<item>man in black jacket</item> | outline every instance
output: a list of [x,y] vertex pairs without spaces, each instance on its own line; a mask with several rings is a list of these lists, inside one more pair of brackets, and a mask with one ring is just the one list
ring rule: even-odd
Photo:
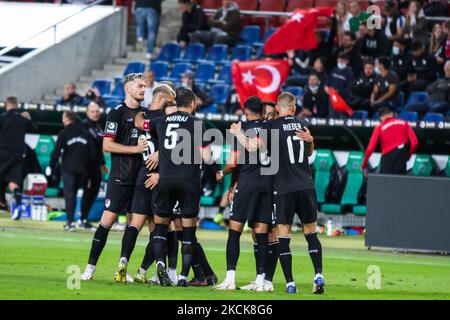
[[190,0],[178,0],[179,6],[182,13],[182,24],[180,28],[180,31],[177,37],[177,40],[184,49],[190,41],[189,34],[196,31],[208,31],[209,29],[207,18],[201,6],[195,3]]
[[357,45],[356,35],[352,32],[348,31],[344,33],[342,46],[337,49],[336,55],[332,67],[335,67],[337,64],[337,60],[338,56],[342,53],[346,54],[349,58],[351,68],[355,74],[359,74],[362,70],[363,66],[360,49]]
[[50,170],[55,167],[61,156],[61,167],[65,202],[67,218],[67,222],[64,226],[64,230],[69,231],[73,230],[74,215],[77,191],[82,184],[84,176],[88,172],[90,167],[95,161],[96,152],[91,137],[82,124],[78,122],[76,113],[72,111],[65,111],[62,116],[62,120],[64,127],[58,135],[55,147],[51,155],[50,164]]
[[411,60],[411,56],[407,50],[406,45],[406,39],[401,38],[394,41],[392,49],[391,62],[392,60],[392,71],[396,72],[399,77],[400,81],[405,81],[408,73],[408,68]]
[[370,110],[370,98],[373,91],[376,76],[375,71],[375,66],[373,60],[365,60],[364,65],[364,70],[362,74],[358,77],[357,77],[353,87],[353,95],[350,100],[349,105],[354,110]]
[[386,56],[389,52],[389,41],[388,39],[382,30],[372,28],[368,28],[366,24],[362,24],[362,28],[365,29],[364,35],[360,40],[360,45],[361,55],[366,58],[376,59],[381,56]]
[[327,118],[328,114],[328,97],[320,80],[318,75],[315,73],[311,73],[308,78],[308,83],[305,87],[305,93],[303,97],[303,107],[301,115],[303,117],[312,117]]
[[26,150],[25,141],[25,134],[28,132],[36,132],[37,128],[33,123],[28,112],[19,113],[17,98],[12,96],[7,98],[6,103],[6,112],[0,116],[0,176],[4,182],[8,184],[8,186],[12,193],[16,204],[12,214],[12,219],[16,220],[20,219],[20,210],[22,198],[21,189],[23,179],[23,167],[22,163],[23,156]]
[[83,188],[83,195],[81,203],[81,219],[79,227],[83,229],[95,229],[88,220],[88,214],[98,194],[102,178],[102,173],[107,173],[108,169],[105,164],[104,154],[102,149],[103,139],[103,128],[100,122],[101,114],[99,104],[92,102],[87,106],[86,118],[81,122],[90,135],[95,148],[95,160],[90,167],[90,171],[86,175]]

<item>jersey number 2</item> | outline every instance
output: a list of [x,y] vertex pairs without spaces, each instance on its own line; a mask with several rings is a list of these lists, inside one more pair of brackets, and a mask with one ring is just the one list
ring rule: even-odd
[[303,163],[304,159],[304,141],[303,141],[299,138],[296,136],[288,136],[287,140],[287,144],[289,155],[291,165],[292,164],[296,163],[295,162],[294,150],[293,141],[296,140],[300,142],[300,147],[299,154],[298,163]]
[[171,123],[173,124],[168,124],[166,131],[166,138],[164,142],[164,147],[169,150],[174,149],[176,145],[178,139],[178,135],[176,131],[175,130],[179,128],[180,124],[175,124]]

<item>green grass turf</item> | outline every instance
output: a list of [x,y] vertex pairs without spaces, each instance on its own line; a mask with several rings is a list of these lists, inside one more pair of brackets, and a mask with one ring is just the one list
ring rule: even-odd
[[[384,251],[369,251],[365,249],[363,237],[321,237],[324,253],[324,274],[327,282],[325,295],[319,296],[311,294],[313,271],[304,239],[298,232],[293,237],[292,244],[294,275],[300,293],[288,295],[284,291],[284,280],[280,265],[278,265],[274,281],[275,293],[260,293],[240,291],[228,292],[214,291],[209,288],[169,288],[131,283],[127,285],[113,283],[113,275],[118,262],[122,232],[111,232],[108,243],[100,259],[94,281],[90,282],[82,282],[79,290],[67,290],[67,267],[74,264],[83,270],[86,263],[93,232],[63,232],[61,222],[10,221],[3,213],[0,217],[0,299],[189,299],[335,299],[450,299],[450,258],[445,256],[414,254],[400,254]],[[209,231],[199,230],[198,236],[217,275],[221,281],[225,274],[225,246],[227,233],[223,231]],[[237,270],[237,285],[244,285],[255,278],[255,270],[251,238],[250,234],[244,234],[242,238],[240,259]],[[148,231],[144,230],[140,236],[130,263],[129,272],[133,275],[140,264],[148,237]],[[382,274],[380,290],[370,290],[365,286],[368,277],[367,268],[372,265],[379,266]]]

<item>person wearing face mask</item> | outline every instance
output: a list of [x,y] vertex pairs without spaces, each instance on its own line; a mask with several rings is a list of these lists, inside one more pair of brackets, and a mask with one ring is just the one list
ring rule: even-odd
[[348,54],[350,61],[350,65],[355,73],[358,74],[362,71],[362,62],[361,53],[359,48],[357,44],[357,39],[356,34],[350,31],[344,33],[342,41],[342,45],[338,48],[333,60],[334,63],[333,66],[336,66],[337,62],[337,57],[342,53]]
[[[352,69],[349,65],[350,59],[347,54],[341,53],[338,57],[337,66],[331,73],[328,80],[327,85],[325,88],[326,93],[328,93],[328,87],[333,87],[342,97],[348,103],[352,94],[352,88],[354,81],[354,74]],[[331,117],[338,118],[342,116],[342,114],[335,111],[330,103],[329,110],[329,116]]]
[[192,90],[196,96],[197,100],[197,102],[196,100],[198,110],[211,104],[213,102],[212,101],[205,92],[198,87],[195,82],[195,74],[193,71],[189,70],[181,74],[181,81],[180,86],[183,88]]
[[406,80],[408,72],[408,65],[410,64],[411,56],[406,49],[406,41],[403,37],[394,41],[392,49],[391,59],[392,63],[392,71],[396,72],[401,82],[402,81]]
[[388,108],[392,110],[396,110],[400,104],[400,88],[399,81],[398,77],[396,73],[390,70],[391,63],[388,57],[381,57],[377,60],[375,71],[377,75],[374,86],[370,101],[371,108],[374,112],[378,110],[383,107]]
[[370,99],[373,89],[375,82],[376,75],[374,62],[371,60],[365,60],[364,65],[364,71],[356,80],[353,89],[353,95],[349,103],[352,109],[357,110],[365,110],[370,111]]
[[300,117],[311,117],[328,118],[328,97],[322,85],[318,75],[315,73],[310,73],[307,86],[305,86],[305,92],[303,98],[303,107]]

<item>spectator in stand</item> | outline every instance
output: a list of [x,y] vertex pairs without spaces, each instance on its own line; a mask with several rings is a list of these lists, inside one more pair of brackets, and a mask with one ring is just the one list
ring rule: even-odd
[[414,41],[411,47],[412,53],[411,61],[408,66],[408,72],[407,79],[402,84],[402,88],[405,93],[407,97],[414,91],[424,91],[427,87],[430,84],[436,80],[437,69],[437,65],[435,57],[431,55],[427,52],[425,52],[423,44],[418,41]]
[[[355,74],[359,74],[362,70],[362,61],[360,49],[357,45],[357,39],[355,33],[351,32],[345,32],[343,39],[343,45],[337,49],[336,57],[343,53],[349,57],[350,61],[350,65],[355,73]],[[337,58],[334,58],[334,62],[331,66],[333,67],[336,66]]]
[[445,59],[448,60],[450,59],[450,21],[446,21],[443,25],[443,30],[445,35],[444,38],[444,45]]
[[383,32],[391,43],[395,40],[403,37],[403,30],[405,26],[406,21],[404,16],[399,12],[394,1],[387,1],[384,8],[385,16],[383,20],[384,24],[384,28]]
[[393,44],[391,57],[392,65],[392,70],[397,73],[400,81],[405,81],[408,73],[408,68],[410,64],[411,56],[409,52],[407,52],[406,45],[406,40],[402,38],[395,40]]
[[98,89],[95,87],[89,88],[85,96],[85,100],[83,101],[83,105],[88,105],[92,102],[96,103],[100,108],[106,108],[108,107],[107,103],[103,100]]
[[395,118],[393,112],[387,108],[381,108],[379,111],[381,123],[374,130],[367,148],[362,165],[362,169],[365,170],[369,159],[379,143],[381,144],[381,151],[382,153],[379,173],[384,174],[406,174],[406,168],[407,162],[410,157],[416,150],[418,146],[418,140],[413,130],[406,121]]
[[429,111],[433,112],[437,112],[445,114],[450,111],[450,60],[446,62],[444,69],[445,74],[445,78],[439,79],[434,82],[427,87],[427,92],[429,96],[428,101],[410,104],[406,106],[406,110],[411,111],[415,111],[423,114]]
[[153,88],[158,84],[154,79],[154,75],[153,71],[149,70],[148,70],[144,72],[144,78],[146,85],[145,93],[144,95],[144,99],[142,103],[143,108],[148,108],[152,102],[153,96]]
[[181,81],[180,83],[181,87],[186,88],[192,90],[195,94],[197,99],[196,102],[197,107],[200,112],[201,107],[205,107],[209,105],[213,102],[208,96],[205,92],[198,87],[195,82],[195,74],[193,71],[189,70],[182,74],[181,75]]
[[190,38],[192,43],[197,43],[199,42],[205,44],[206,46],[210,46],[215,43],[220,43],[227,44],[230,46],[234,46],[238,42],[241,26],[241,18],[239,9],[236,3],[231,0],[222,0],[222,7],[218,9],[215,15],[209,23],[211,30],[209,31],[197,31],[192,33]]
[[382,30],[377,29],[373,28],[368,28],[367,23],[362,23],[361,28],[365,30],[364,35],[360,41],[360,48],[361,54],[365,59],[369,58],[371,59],[375,59],[381,56],[385,56],[389,54],[389,43],[388,39]]
[[372,112],[378,111],[381,107],[392,109],[390,110],[395,110],[399,107],[400,103],[400,85],[398,77],[396,73],[390,70],[391,64],[389,57],[380,57],[376,63],[375,71],[377,75],[371,97],[370,103]]
[[[350,59],[348,55],[342,52],[338,57],[337,66],[331,73],[328,80],[327,85],[325,88],[326,93],[328,94],[328,87],[332,87],[337,90],[344,100],[348,103],[350,99],[352,92],[352,86],[354,82],[354,74],[352,69],[349,65]],[[330,102],[329,107],[329,116],[333,118],[337,118],[341,116],[340,113],[336,112]]]
[[430,41],[429,48],[429,53],[435,57],[437,63],[438,73],[443,76],[443,70],[445,62],[445,35],[443,31],[442,25],[440,23],[436,23],[433,28]]
[[[433,17],[448,16],[447,11],[447,0],[428,0],[428,2],[424,5],[423,10],[425,16],[428,17]],[[428,29],[428,30],[432,30],[432,29],[435,22],[436,21],[431,20],[427,21]]]
[[58,105],[65,105],[74,106],[76,105],[81,106],[83,101],[83,97],[76,93],[76,85],[73,83],[66,83],[64,86],[63,92],[63,96],[61,98],[57,99],[55,103]]
[[355,33],[359,31],[359,27],[362,22],[367,20],[371,15],[370,13],[361,10],[360,4],[358,0],[352,0],[348,2],[348,7],[349,11],[352,16],[349,21],[350,29],[351,32]]
[[414,37],[414,28],[418,25],[419,25],[419,29],[421,24],[426,25],[426,21],[425,20],[423,11],[419,1],[411,1],[409,5],[408,10],[405,17],[405,25],[404,34],[405,38],[410,40],[415,38]]
[[319,76],[315,73],[311,73],[308,78],[308,85],[305,87],[302,105],[304,106],[300,115],[302,117],[312,117],[327,118],[328,114],[328,97],[320,80]]
[[371,111],[370,104],[370,100],[373,90],[375,83],[376,76],[375,71],[375,66],[373,61],[368,59],[364,63],[364,69],[363,73],[357,78],[353,87],[353,95],[350,100],[349,105],[352,109],[357,110],[362,110]]
[[136,27],[136,31],[138,46],[142,47],[144,39],[145,34],[147,34],[147,51],[146,58],[150,60],[152,57],[153,50],[155,45],[157,33],[159,28],[161,13],[161,4],[163,0],[134,0],[133,3]]
[[207,18],[202,8],[199,4],[194,3],[190,0],[178,0],[180,10],[182,13],[182,24],[180,28],[180,31],[177,37],[177,40],[184,49],[190,41],[190,33],[197,31],[208,31],[209,29]]
[[225,106],[225,110],[223,110],[227,113],[236,115],[241,116],[244,114],[243,109],[241,108],[239,96],[236,91],[234,87],[233,86],[227,98],[227,100]]
[[352,16],[348,10],[347,11],[347,6],[346,1],[342,0],[337,3],[336,8],[335,16],[336,18],[336,25],[338,41],[338,46],[342,46],[343,44],[343,39],[345,32],[350,31],[350,23],[349,23]]

